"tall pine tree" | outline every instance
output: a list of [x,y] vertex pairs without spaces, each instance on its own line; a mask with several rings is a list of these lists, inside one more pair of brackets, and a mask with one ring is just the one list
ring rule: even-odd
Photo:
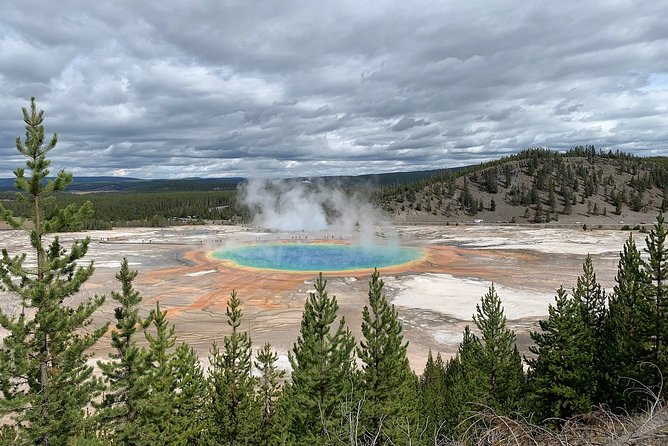
[[585,324],[591,328],[595,336],[599,336],[606,314],[605,304],[606,300],[605,292],[597,281],[593,265],[591,256],[587,255],[583,263],[583,273],[578,277],[576,286],[573,290],[573,296],[580,304]]
[[467,421],[473,412],[479,411],[483,406],[489,406],[490,386],[489,380],[483,369],[482,360],[484,353],[480,340],[471,332],[470,327],[466,326],[463,335],[463,339],[459,347],[457,355],[448,361],[445,368],[445,406],[444,410],[446,423],[444,427],[449,435],[460,435],[470,428],[471,423]]
[[397,443],[405,434],[402,428],[407,423],[415,425],[417,421],[417,412],[418,396],[415,377],[410,367],[406,353],[408,343],[403,340],[401,324],[398,319],[398,314],[393,305],[389,303],[383,289],[384,283],[379,277],[379,272],[375,270],[369,283],[369,304],[363,308],[362,319],[362,332],[363,338],[357,351],[362,364],[360,376],[360,389],[364,395],[364,402],[362,408],[362,422],[366,430],[367,437],[371,439],[371,444]]
[[230,335],[224,337],[222,352],[214,342],[211,351],[211,369],[209,377],[211,398],[210,419],[210,427],[213,444],[247,445],[255,443],[261,419],[261,409],[254,392],[256,380],[252,375],[252,363],[251,359],[252,351],[251,340],[248,333],[240,330],[242,315],[240,307],[241,303],[234,290],[228,301],[226,312],[229,324],[232,330]]
[[152,446],[174,444],[170,442],[176,439],[174,433],[169,431],[171,418],[174,408],[174,395],[172,387],[171,362],[174,347],[176,343],[175,327],[167,321],[167,312],[161,309],[159,301],[157,301],[147,320],[150,324],[144,333],[148,343],[148,366],[141,380],[148,391],[147,395],[139,407],[138,426],[142,438],[141,445]]
[[[607,314],[605,292],[597,281],[591,256],[587,255],[583,263],[583,273],[577,278],[577,282],[572,294],[579,306],[582,315],[582,319],[590,334],[592,342],[589,347],[590,355],[594,358],[602,359],[604,355],[604,349],[609,340],[605,336],[604,327]],[[596,387],[592,400],[594,404],[605,403],[606,395],[604,395],[605,389],[602,387],[605,373],[600,363],[592,363],[589,374],[593,377]]]
[[[654,316],[652,321],[653,333],[652,362],[657,366],[659,371],[664,377],[668,376],[668,324],[666,320],[668,316],[668,250],[665,244],[666,240],[666,234],[665,223],[663,214],[659,214],[655,225],[646,239],[646,253],[648,254],[647,269],[651,284],[651,292],[654,305]],[[654,382],[659,382],[659,376],[654,376]]]
[[168,391],[172,394],[171,411],[165,424],[167,435],[163,436],[164,445],[183,446],[194,446],[208,444],[205,440],[210,434],[208,430],[206,407],[208,392],[207,383],[197,353],[185,343],[178,346],[169,361],[169,372]]
[[446,419],[446,415],[445,411],[446,403],[445,399],[446,393],[446,376],[445,365],[439,352],[434,360],[431,350],[430,349],[424,371],[420,378],[420,387],[421,405],[427,426],[427,433],[431,434],[438,442],[443,440],[446,432],[443,425]]
[[282,409],[289,441],[305,444],[327,444],[332,435],[332,430],[341,424],[341,403],[350,396],[354,385],[354,363],[353,352],[355,345],[354,338],[346,326],[344,317],[340,318],[337,329],[332,332],[332,327],[337,317],[338,305],[335,297],[330,298],[326,290],[326,280],[320,274],[315,284],[316,293],[311,293],[305,304],[301,325],[300,334],[289,355],[289,360],[292,367],[292,381],[286,388]]
[[72,181],[72,175],[61,171],[52,179],[48,179],[50,161],[45,157],[57,144],[57,134],[46,144],[42,110],[38,112],[32,97],[29,110],[22,108],[26,129],[25,140],[16,139],[17,150],[27,158],[26,169],[17,168],[14,173],[18,190],[17,199],[27,204],[31,214],[31,226],[25,226],[8,211],[0,206],[0,216],[14,227],[28,227],[35,265],[25,266],[26,254],[12,256],[3,248],[0,264],[0,278],[3,288],[16,296],[17,312],[0,311],[0,326],[9,333],[4,337],[0,351],[0,389],[3,394],[0,404],[1,415],[10,415],[16,422],[21,441],[31,444],[52,445],[65,444],[69,438],[79,435],[84,427],[85,408],[100,389],[98,380],[93,377],[93,369],[87,362],[89,350],[105,332],[107,327],[91,328],[91,317],[104,301],[103,297],[83,298],[79,304],[73,304],[70,299],[92,275],[94,270],[92,263],[85,267],[76,266],[78,262],[88,251],[89,239],[75,242],[69,250],[64,249],[56,237],[45,247],[47,232],[75,227],[82,217],[90,213],[90,207],[71,207],[66,213],[56,207],[52,194],[64,190]]
[[98,407],[99,411],[100,430],[105,436],[119,443],[130,444],[137,440],[138,432],[136,422],[140,408],[147,396],[148,390],[144,378],[148,365],[149,357],[146,351],[138,346],[136,335],[138,330],[147,327],[147,323],[139,315],[139,306],[143,296],[132,286],[138,272],[129,270],[127,258],[124,258],[116,278],[121,284],[121,292],[111,292],[111,298],[120,304],[114,311],[116,321],[115,329],[111,331],[111,345],[113,349],[109,355],[110,361],[98,361],[98,365],[106,381],[108,389]]
[[541,422],[549,418],[556,418],[551,424],[559,424],[558,420],[587,412],[591,409],[596,386],[596,377],[592,373],[594,361],[591,347],[593,340],[591,331],[585,322],[580,302],[569,295],[562,287],[557,292],[554,305],[548,307],[549,319],[539,321],[540,331],[529,333],[536,345],[529,348],[535,357],[526,359],[530,367],[528,376],[529,394],[529,408]]
[[648,365],[653,359],[654,308],[650,286],[649,277],[645,270],[645,265],[640,253],[631,234],[625,244],[619,260],[614,293],[609,296],[609,316],[605,322],[604,337],[607,341],[604,350],[604,365],[605,375],[603,385],[607,399],[606,403],[615,408],[621,407],[631,411],[641,408],[645,401],[644,393],[630,391],[640,383],[647,385],[656,384],[652,381],[654,369]]
[[277,369],[276,362],[278,358],[277,353],[272,351],[271,346],[267,341],[257,353],[255,363],[255,367],[259,372],[260,376],[258,382],[257,391],[262,410],[261,421],[257,443],[262,446],[270,446],[279,443],[279,433],[282,428],[277,421],[276,410],[276,403],[281,391],[281,381],[285,375],[285,371]]
[[481,359],[481,367],[488,380],[490,394],[488,400],[494,409],[501,412],[509,412],[519,409],[521,391],[524,379],[521,357],[515,343],[516,339],[515,333],[506,326],[506,319],[502,305],[493,284],[476,307],[477,313],[472,317],[480,333],[483,352]]

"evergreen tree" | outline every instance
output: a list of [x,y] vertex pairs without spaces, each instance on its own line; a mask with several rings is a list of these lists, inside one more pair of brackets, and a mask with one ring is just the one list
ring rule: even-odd
[[592,375],[594,357],[590,347],[593,341],[591,331],[585,323],[580,302],[570,296],[562,287],[557,292],[555,305],[550,305],[548,309],[549,315],[548,319],[539,321],[540,331],[529,333],[536,345],[529,349],[537,357],[525,359],[531,368],[528,375],[529,393],[529,407],[541,421],[551,418],[556,418],[550,422],[559,424],[559,420],[587,412],[591,409],[593,396],[596,389],[596,377]]
[[[653,331],[653,362],[664,377],[668,376],[668,324],[665,320],[668,316],[668,250],[665,245],[666,233],[663,214],[659,214],[655,225],[646,239],[646,251],[648,255],[647,268],[651,283],[651,290],[654,307],[654,315],[652,323]],[[658,377],[653,381],[658,382]]]
[[445,365],[439,352],[435,360],[430,349],[424,371],[420,378],[420,386],[421,406],[423,409],[427,425],[427,433],[430,434],[440,442],[447,429],[443,429],[442,423],[446,420],[446,414],[445,410],[446,404],[446,376]]
[[543,222],[543,211],[541,202],[539,201],[536,205],[536,207],[533,221],[536,223],[540,223]]
[[615,214],[620,215],[621,215],[623,201],[624,201],[622,192],[620,190],[615,196],[613,204],[615,205]]
[[208,391],[207,383],[198,357],[195,351],[186,344],[181,344],[176,349],[170,359],[168,366],[168,384],[167,389],[171,397],[171,411],[163,424],[164,430],[161,440],[163,445],[185,446],[207,445],[205,440],[210,434],[207,428],[207,419],[206,406]]
[[234,290],[228,300],[226,313],[228,320],[228,324],[232,329],[231,334],[223,338],[223,351],[214,343],[211,350],[210,364],[212,368],[209,376],[211,399],[210,422],[213,444],[247,445],[254,444],[261,418],[260,407],[255,397],[254,391],[256,380],[252,375],[252,364],[251,360],[252,350],[251,338],[247,332],[240,331],[242,312],[240,308],[241,303]]
[[[397,311],[388,301],[383,291],[384,283],[379,277],[378,271],[374,270],[369,283],[369,304],[363,308],[362,319],[362,332],[363,338],[357,351],[362,364],[360,376],[360,385],[364,395],[364,404],[362,408],[362,419],[369,438],[376,438],[375,444],[396,443],[404,433],[398,432],[397,425],[406,423],[415,424],[417,416],[416,410],[418,396],[414,377],[406,353],[408,342],[404,343]],[[380,437],[375,435],[381,431]]]
[[614,292],[609,298],[609,316],[605,322],[604,338],[607,340],[604,351],[604,369],[606,373],[604,385],[608,403],[613,407],[623,407],[628,410],[640,409],[646,397],[637,392],[628,392],[629,388],[637,386],[637,382],[647,385],[656,384],[651,381],[653,368],[647,367],[653,358],[652,344],[654,309],[649,280],[641,255],[636,246],[632,235],[630,235],[620,255]]
[[521,359],[515,344],[516,338],[515,333],[506,326],[506,319],[501,302],[492,283],[486,294],[481,298],[481,304],[476,305],[477,314],[473,315],[473,319],[481,335],[481,341],[483,352],[481,359],[482,370],[488,379],[490,392],[489,399],[490,403],[497,411],[506,412],[518,409],[521,391],[524,379]]
[[143,297],[133,286],[133,281],[137,275],[137,271],[130,271],[127,258],[124,258],[116,278],[121,283],[122,293],[112,292],[110,297],[121,305],[115,308],[114,313],[116,321],[115,330],[111,330],[111,345],[113,350],[109,355],[110,361],[98,361],[98,365],[107,383],[108,389],[99,407],[98,419],[101,423],[101,430],[108,437],[122,444],[132,444],[137,441],[138,431],[135,424],[140,406],[147,396],[148,392],[143,379],[148,366],[149,357],[146,351],[137,345],[136,332],[140,329],[149,326],[139,315],[139,306]]
[[[12,256],[3,248],[0,264],[0,279],[3,289],[16,296],[18,315],[0,309],[0,326],[7,331],[0,349],[0,389],[4,397],[0,400],[0,416],[10,416],[16,423],[20,442],[47,445],[59,445],[82,432],[86,425],[84,417],[86,407],[100,389],[100,382],[92,376],[93,369],[86,361],[90,355],[89,350],[105,332],[107,327],[91,328],[91,316],[104,303],[104,297],[84,298],[79,305],[67,304],[65,300],[76,294],[94,272],[92,263],[83,268],[76,264],[87,252],[89,239],[75,242],[68,251],[62,247],[56,236],[47,247],[44,238],[47,233],[71,223],[90,210],[71,208],[67,215],[58,211],[53,200],[53,193],[64,190],[72,181],[72,175],[61,171],[52,179],[48,179],[50,161],[45,157],[57,144],[57,134],[46,145],[42,111],[38,112],[32,97],[29,110],[22,108],[26,131],[25,140],[16,139],[17,150],[28,159],[26,165],[29,175],[23,167],[15,170],[18,200],[28,205],[31,213],[30,240],[36,263],[35,267],[25,267],[26,254]],[[14,218],[11,212],[0,206],[0,217],[16,228],[23,228],[23,222]]]
[[267,341],[258,352],[256,358],[255,367],[260,373],[258,388],[258,397],[261,404],[262,411],[261,422],[259,429],[258,444],[264,446],[269,446],[280,443],[279,434],[282,427],[277,423],[276,410],[276,401],[280,394],[281,390],[280,380],[284,377],[285,371],[277,369],[276,364],[278,357],[277,353],[272,351],[271,346]]
[[470,416],[473,411],[479,411],[482,405],[488,405],[490,392],[489,379],[483,371],[481,358],[484,354],[480,341],[466,325],[463,335],[463,339],[456,356],[448,361],[445,370],[445,413],[446,429],[449,434],[461,434],[471,427],[471,422],[465,422]]
[[141,381],[148,390],[147,396],[139,408],[138,426],[142,438],[141,445],[154,446],[169,444],[174,440],[174,433],[169,431],[171,417],[174,409],[174,394],[172,390],[171,358],[173,348],[176,342],[175,327],[167,321],[167,312],[162,310],[158,301],[149,316],[148,320],[155,331],[154,335],[148,329],[144,331],[148,344],[148,366]]
[[602,325],[606,315],[605,303],[606,299],[605,292],[597,281],[592,261],[591,256],[587,255],[583,263],[583,273],[578,277],[576,286],[573,290],[573,297],[581,304],[580,307],[583,313],[583,318],[586,324],[591,328],[594,335],[598,336],[602,329]]
[[554,183],[550,182],[548,193],[548,200],[549,208],[551,212],[556,212],[556,200]]
[[[590,334],[592,342],[589,347],[590,353],[593,358],[603,358],[603,352],[609,340],[605,337],[604,326],[607,315],[606,306],[605,307],[606,299],[605,292],[597,281],[592,262],[591,256],[587,255],[583,263],[583,273],[578,277],[576,286],[573,290],[572,295],[577,302],[582,313],[582,319]],[[597,364],[592,363],[590,373],[596,383],[597,388],[593,397],[592,402],[596,404],[604,403],[606,398],[602,393],[603,389],[599,389],[599,383],[604,379],[605,371]]]
[[564,194],[563,213],[567,215],[571,214],[572,212],[572,193],[569,188],[565,190]]
[[353,352],[355,345],[354,338],[345,325],[345,318],[341,317],[337,329],[332,334],[332,327],[337,317],[338,305],[335,297],[330,298],[326,290],[326,282],[321,273],[315,283],[315,293],[311,293],[305,304],[299,337],[288,356],[292,369],[292,383],[287,385],[284,400],[285,427],[290,440],[302,444],[316,444],[327,443],[333,428],[340,424],[341,404],[352,392],[354,385],[354,363]]

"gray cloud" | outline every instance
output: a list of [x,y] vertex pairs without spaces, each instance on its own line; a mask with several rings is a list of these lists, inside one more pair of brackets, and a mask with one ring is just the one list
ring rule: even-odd
[[51,2],[28,0],[4,5],[0,25],[0,177],[8,177],[21,161],[13,149],[15,136],[23,134],[20,110],[32,95],[45,110],[47,131],[58,131],[61,141],[52,156],[54,168],[66,168],[78,175],[109,174],[157,177],[268,175],[281,176],[353,174],[458,166],[502,156],[535,144],[558,149],[587,143],[644,154],[668,154],[668,31],[663,20],[668,14],[666,2],[630,2],[528,3],[517,0],[460,2],[379,0],[372,2],[341,1],[331,2],[232,2],[122,1],[100,4],[82,1]]
[[429,125],[429,122],[423,119],[416,119],[412,117],[402,117],[398,122],[390,127],[394,131],[401,131],[409,129],[418,126],[425,126]]

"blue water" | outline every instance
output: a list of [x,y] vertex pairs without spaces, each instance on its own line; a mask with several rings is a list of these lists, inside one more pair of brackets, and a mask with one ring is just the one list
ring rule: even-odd
[[253,244],[215,251],[212,255],[218,259],[229,260],[241,266],[265,269],[293,271],[334,271],[379,268],[401,264],[422,258],[422,251],[417,248],[393,246],[359,246],[328,244],[273,243],[275,244]]

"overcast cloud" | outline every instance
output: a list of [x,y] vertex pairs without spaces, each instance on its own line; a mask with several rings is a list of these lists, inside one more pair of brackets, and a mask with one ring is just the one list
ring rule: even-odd
[[14,137],[24,134],[20,111],[32,95],[46,112],[46,132],[58,132],[61,140],[51,156],[55,168],[65,168],[79,175],[125,175],[146,178],[240,176],[290,176],[356,174],[441,168],[481,162],[533,146],[563,149],[583,143],[642,155],[668,155],[668,1],[605,1],[596,2],[492,1],[274,1],[30,1],[4,2],[0,16],[0,177],[10,177],[14,168],[23,163],[14,147]]

